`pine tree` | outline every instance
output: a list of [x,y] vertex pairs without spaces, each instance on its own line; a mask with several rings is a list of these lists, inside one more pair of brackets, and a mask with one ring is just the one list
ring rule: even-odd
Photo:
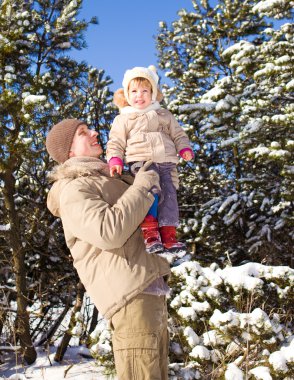
[[[81,49],[86,46],[84,33],[90,23],[98,23],[95,17],[89,22],[76,18],[82,5],[82,0],[66,1],[41,0],[41,1],[3,0],[0,5],[0,154],[1,158],[0,167],[1,239],[1,261],[6,267],[5,277],[1,277],[1,281],[7,290],[4,295],[10,294],[11,285],[15,285],[16,293],[9,298],[17,300],[16,336],[22,348],[24,358],[29,364],[35,360],[36,354],[32,341],[28,308],[33,302],[39,301],[41,305],[39,312],[44,315],[54,314],[54,308],[64,302],[72,285],[74,275],[70,265],[69,255],[65,247],[60,224],[48,212],[46,206],[46,198],[48,187],[46,173],[52,166],[44,147],[45,136],[50,126],[66,117],[76,117],[88,121],[100,131],[101,139],[106,138],[108,125],[113,116],[113,111],[110,105],[110,93],[107,86],[112,82],[109,77],[104,78],[104,71],[89,67],[85,62],[79,63],[68,56],[71,49]],[[5,320],[5,310],[1,315]]]
[[[180,170],[183,185],[180,194],[183,221],[182,234],[189,242],[196,242],[200,259],[223,259],[225,252],[233,262],[252,257],[262,259],[281,261],[284,251],[291,253],[291,224],[292,196],[290,192],[290,178],[293,173],[291,159],[292,139],[289,142],[292,106],[291,83],[290,74],[294,67],[291,61],[291,44],[293,49],[293,31],[290,24],[286,24],[275,32],[268,17],[285,18],[291,16],[290,0],[283,2],[284,6],[274,3],[271,11],[267,2],[220,1],[213,7],[209,1],[193,2],[194,12],[178,11],[179,18],[170,28],[163,22],[157,38],[160,66],[173,85],[165,89],[165,96],[169,107],[178,117],[195,146],[195,164],[183,166]],[[261,159],[259,146],[266,143],[268,149],[267,160]],[[270,71],[271,63],[276,69]]]

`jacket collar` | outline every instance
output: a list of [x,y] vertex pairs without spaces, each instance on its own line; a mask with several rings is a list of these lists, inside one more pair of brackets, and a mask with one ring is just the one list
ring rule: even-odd
[[120,110],[121,114],[125,114],[134,113],[141,114],[146,113],[152,110],[156,110],[161,108],[161,107],[158,101],[155,101],[155,102],[151,104],[147,107],[141,110],[135,108],[130,106],[127,106],[123,108]]
[[61,179],[73,179],[84,176],[99,175],[103,175],[110,176],[108,164],[102,160],[97,158],[87,157],[72,157],[66,161],[62,164],[55,166],[52,171],[48,174],[48,178],[50,182],[54,182]]

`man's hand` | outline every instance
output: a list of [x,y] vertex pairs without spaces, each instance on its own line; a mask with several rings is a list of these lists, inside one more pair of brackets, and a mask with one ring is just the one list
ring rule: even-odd
[[153,170],[147,170],[152,163],[151,159],[143,165],[137,173],[134,181],[133,186],[138,186],[146,188],[148,191],[155,190],[155,192],[158,192],[161,188],[160,189],[159,179],[159,175]]

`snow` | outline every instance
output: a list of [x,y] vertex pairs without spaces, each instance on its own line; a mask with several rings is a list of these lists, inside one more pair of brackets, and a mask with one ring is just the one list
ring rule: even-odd
[[[244,131],[240,133],[240,137],[242,137],[244,135],[246,136],[250,134],[258,132],[263,126],[263,122],[260,120],[257,119],[250,122],[250,123],[244,126],[243,130]],[[253,108],[252,106],[251,108]]]
[[210,304],[206,301],[202,302],[198,302],[194,301],[193,303],[192,301],[192,308],[199,314],[204,313],[210,310],[211,309]]
[[[1,365],[1,375],[0,380],[4,379],[15,380],[41,380],[64,380],[64,378],[78,380],[105,380],[108,378],[103,373],[103,368],[97,366],[92,358],[85,358],[81,355],[90,355],[88,350],[83,347],[70,347],[65,353],[64,360],[60,363],[54,361],[55,349],[50,349],[50,353],[41,349],[37,349],[38,356],[36,362],[31,365],[24,366],[20,363],[16,365],[14,356]],[[116,377],[111,379],[116,380]]]
[[218,101],[215,108],[216,112],[219,112],[225,110],[230,110],[231,108],[231,104],[229,104],[226,100],[222,99],[219,101]]
[[255,156],[260,156],[261,154],[261,156],[269,154],[270,150],[269,148],[262,146],[258,146],[258,147],[250,149],[248,150],[249,154],[255,154]]
[[[177,282],[180,286],[178,293],[172,291],[170,305],[182,319],[186,319],[181,323],[185,326],[180,328],[185,343],[181,345],[182,339],[178,343],[174,342],[173,346],[180,355],[180,351],[186,352],[196,363],[203,364],[206,360],[216,364],[222,362],[226,356],[236,359],[226,366],[225,379],[244,379],[243,350],[247,343],[252,348],[258,341],[269,347],[275,347],[276,351],[262,350],[257,361],[249,369],[252,378],[268,380],[274,375],[273,371],[283,374],[289,374],[294,358],[294,340],[291,332],[277,313],[268,313],[262,304],[258,307],[250,307],[250,311],[244,312],[233,307],[228,309],[220,303],[225,286],[227,294],[234,292],[235,301],[240,302],[245,289],[253,295],[263,298],[266,289],[276,292],[277,296],[286,298],[294,281],[294,269],[287,266],[272,266],[251,262],[236,267],[228,266],[222,269],[215,263],[206,268],[195,262],[185,262],[176,267],[172,268],[172,274],[176,276]],[[219,296],[214,300],[213,304],[209,303],[208,290],[219,291]],[[200,336],[198,328],[206,313],[205,330]],[[205,303],[206,299],[210,308],[201,308]],[[268,363],[268,367],[263,367],[264,363]],[[196,312],[196,320],[193,311]]]
[[209,220],[213,217],[211,215],[207,215],[203,217],[202,220],[202,226],[200,231],[199,232],[200,236],[204,231],[205,229],[208,224]]
[[205,346],[216,346],[220,344],[225,344],[225,342],[221,335],[215,330],[210,330],[208,331],[202,335],[203,342]]
[[182,112],[197,110],[203,110],[207,112],[212,111],[215,107],[215,103],[197,103],[195,104],[187,104],[179,107],[179,111]]
[[293,338],[289,346],[280,347],[282,348],[278,351],[273,352],[269,357],[269,361],[275,370],[281,373],[286,373],[288,370],[288,365],[286,364],[291,364],[293,367],[294,361],[294,340]]
[[[250,344],[259,337],[266,345],[277,347],[278,341],[283,342],[279,350],[271,353],[264,350],[262,354],[271,365],[274,370],[283,374],[288,373],[294,361],[294,339],[289,338],[285,339],[283,335],[287,332],[278,314],[274,313],[268,315],[265,311],[258,307],[247,313],[239,312],[233,309],[223,312],[215,306],[220,300],[215,298],[214,305],[205,300],[211,290],[219,291],[216,287],[224,290],[224,286],[237,286],[237,294],[242,293],[243,288],[256,292],[264,281],[278,281],[272,285],[278,287],[283,291],[281,281],[286,281],[290,284],[294,284],[294,270],[286,266],[268,266],[252,262],[236,267],[228,266],[222,269],[215,263],[203,268],[197,261],[185,261],[172,268],[173,274],[177,276],[181,291],[173,293],[170,305],[184,321],[180,329],[183,338],[187,343],[183,346],[178,342],[171,340],[171,347],[170,352],[179,357],[186,354],[192,359],[189,363],[177,363],[177,371],[174,362],[170,366],[170,379],[176,379],[178,375],[188,379],[201,378],[200,370],[195,368],[195,363],[222,363],[225,354],[235,358],[243,353],[244,340]],[[68,350],[62,363],[55,363],[53,359],[55,348],[51,346],[49,355],[45,350],[38,348],[38,359],[33,365],[24,367],[14,364],[15,359],[10,351],[10,361],[5,363],[1,368],[5,379],[17,373],[29,375],[31,380],[44,379],[63,380],[65,371],[69,370],[66,377],[79,380],[103,379],[103,368],[98,366],[94,359],[87,359],[80,354],[92,355],[111,355],[111,348],[110,343],[111,337],[107,322],[101,319],[91,337],[95,341],[90,349],[81,348],[71,346]],[[240,355],[235,361],[227,365],[225,379],[231,380],[245,379],[241,368],[242,363]],[[255,363],[250,373],[255,379],[270,380],[272,373],[262,366],[264,360]],[[198,321],[206,313],[208,314],[206,322],[207,330],[200,335],[196,334]],[[78,322],[77,327],[82,321],[82,313],[76,313],[75,318]]]
[[228,327],[237,326],[239,325],[239,313],[236,313],[231,310],[227,311],[229,312],[222,313],[220,310],[216,309],[210,319],[210,324],[214,327],[218,328],[220,331],[225,332],[227,331]]
[[225,373],[225,380],[242,380],[244,379],[244,375],[242,371],[238,368],[236,364],[232,363],[230,363],[229,365],[228,363],[227,369]]
[[231,138],[221,141],[220,146],[222,148],[232,145],[239,141],[239,137],[235,137]]
[[63,49],[70,49],[71,45],[71,43],[69,42],[63,42],[65,43],[58,44],[57,47]]
[[236,355],[234,354],[238,354],[238,353],[243,351],[242,345],[239,344],[233,341],[234,342],[229,343],[226,349],[226,354],[227,354],[231,356]]
[[46,100],[46,96],[44,95],[28,95],[23,99],[23,103],[26,105],[38,103],[43,102]]
[[196,345],[192,350],[190,354],[190,356],[196,359],[205,360],[209,360],[210,358],[210,353],[208,349],[204,346],[200,345]]
[[249,374],[254,376],[256,380],[272,380],[272,376],[270,375],[270,371],[268,367],[263,366],[259,366],[255,368],[250,370],[249,373]]
[[262,12],[267,12],[269,11],[277,5],[280,7],[282,7],[286,5],[287,4],[287,0],[264,0],[266,1],[261,1],[254,6],[253,8],[253,12],[258,12],[262,14],[264,13]]
[[216,86],[210,90],[202,97],[201,102],[207,103],[207,101],[211,101],[210,102],[215,100],[219,97],[223,95],[225,95],[225,91],[217,86]]
[[175,342],[171,342],[170,348],[170,352],[173,353],[177,355],[182,355],[183,352],[181,347],[180,344],[179,344]]
[[198,336],[193,329],[189,326],[187,326],[184,330],[184,335],[186,338],[188,343],[191,347],[195,347],[198,343],[199,345],[200,340]]
[[220,292],[215,288],[211,287],[210,286],[206,292],[207,297],[211,299],[218,299],[220,295]]
[[232,202],[236,202],[238,199],[238,194],[234,194],[232,195],[227,197],[226,199],[219,208],[218,210],[218,214],[219,213],[223,212],[225,208],[229,206]]
[[271,210],[274,212],[272,213],[276,213],[288,207],[290,207],[291,204],[290,201],[283,201],[285,202],[280,202],[276,205],[271,208]]
[[230,56],[235,53],[239,52],[242,45],[242,44],[247,43],[247,41],[241,40],[241,41],[229,47],[225,50],[223,51],[222,56],[225,57]]
[[14,67],[10,66],[5,66],[4,70],[8,72],[14,73],[15,70]]
[[5,224],[7,225],[0,225],[0,231],[9,231],[11,227],[10,224]]
[[180,307],[178,311],[179,316],[183,318],[184,319],[188,320],[195,321],[197,316],[195,310],[191,307]]
[[286,373],[288,370],[287,362],[285,357],[282,352],[278,351],[272,353],[269,358],[269,361],[275,370],[284,373]]
[[289,152],[285,150],[279,149],[281,150],[274,150],[269,153],[269,157],[275,158],[279,158],[289,156],[289,157],[291,156],[290,152]]
[[293,79],[286,84],[286,89],[289,90],[294,88],[294,79]]
[[216,272],[224,281],[225,283],[230,285],[236,290],[244,288],[250,291],[254,290],[256,291],[262,287],[263,281],[258,277],[265,277],[266,279],[279,278],[283,279],[289,278],[291,282],[294,282],[294,269],[290,268],[286,266],[267,266],[257,263],[248,263],[238,267],[227,267],[223,269],[217,269]]

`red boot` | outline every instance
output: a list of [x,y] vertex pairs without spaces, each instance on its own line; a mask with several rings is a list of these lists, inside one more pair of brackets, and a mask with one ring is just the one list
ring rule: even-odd
[[141,225],[141,227],[147,252],[150,253],[162,252],[163,250],[163,246],[161,242],[161,238],[159,233],[158,222],[156,218],[151,215],[147,215]]
[[162,242],[165,249],[173,253],[177,253],[181,251],[185,251],[186,247],[184,243],[180,242],[176,239],[176,227],[172,226],[163,226],[159,228],[160,233]]

